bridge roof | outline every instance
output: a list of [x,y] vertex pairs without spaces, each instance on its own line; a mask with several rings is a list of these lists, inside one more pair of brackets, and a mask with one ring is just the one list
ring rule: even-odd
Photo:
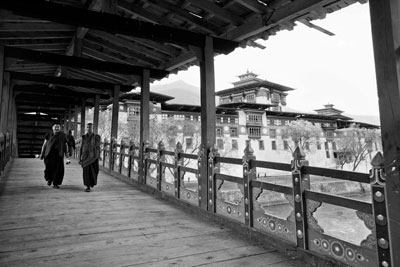
[[[140,84],[143,68],[149,69],[151,82],[198,64],[195,49],[203,46],[206,36],[212,36],[215,54],[228,54],[236,48],[249,46],[263,48],[256,40],[265,39],[284,29],[291,29],[299,22],[320,30],[324,30],[311,23],[312,20],[324,18],[327,14],[338,10],[356,2],[366,2],[366,0],[301,0],[293,1],[271,0],[214,0],[164,0],[121,0],[117,1],[83,0],[1,0],[0,5],[0,45],[4,45],[5,63],[5,71],[9,73],[13,84],[24,85],[43,84],[49,86],[48,97],[62,93],[81,93],[87,95],[100,94],[102,98],[110,98],[112,88],[119,84],[121,93],[128,92]],[[17,105],[26,99],[26,94],[16,97]],[[74,105],[76,101],[65,99],[64,104]],[[94,102],[88,97],[87,105]],[[32,112],[39,111],[32,105]]]

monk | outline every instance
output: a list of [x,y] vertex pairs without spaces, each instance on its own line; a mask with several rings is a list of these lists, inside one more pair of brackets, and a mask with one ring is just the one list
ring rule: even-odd
[[86,127],[87,133],[82,136],[82,142],[80,150],[80,159],[79,163],[80,163],[83,169],[83,182],[86,187],[85,191],[88,192],[97,184],[97,179],[99,171],[100,144],[100,135],[93,133],[93,123],[88,123]]
[[47,134],[44,141],[41,152],[40,159],[44,159],[45,168],[44,177],[50,187],[52,183],[54,188],[59,189],[62,183],[64,175],[64,154],[69,162],[69,155],[68,151],[67,138],[63,132],[59,132],[61,128],[60,123],[57,122],[52,124],[52,132]]

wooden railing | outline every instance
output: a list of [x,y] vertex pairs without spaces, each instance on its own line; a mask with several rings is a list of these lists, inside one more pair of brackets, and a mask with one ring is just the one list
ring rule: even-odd
[[0,131],[0,174],[2,174],[5,168],[11,157],[12,151],[12,141],[13,137],[8,132],[4,133],[1,133]]
[[[201,154],[197,155],[183,153],[182,146],[179,142],[174,151],[167,151],[161,141],[156,148],[150,148],[148,143],[141,148],[133,143],[126,144],[108,143],[107,141],[102,144],[102,166],[192,205],[199,206],[200,190],[208,190],[208,211],[219,215],[282,241],[290,243],[304,251],[310,251],[313,255],[318,254],[351,266],[391,266],[385,200],[385,179],[382,154],[378,152],[371,163],[372,167],[369,174],[315,167],[310,166],[299,148],[293,153],[292,163],[257,161],[250,146],[246,147],[243,159],[222,157],[215,151],[208,151],[208,175],[203,179],[209,179],[208,188],[200,188],[200,170]],[[356,215],[369,231],[368,235],[358,244],[333,235],[317,222],[315,214],[323,204],[354,210]],[[312,190],[310,179],[316,177],[332,178],[336,181],[352,182],[363,184],[362,188],[370,187],[371,203],[356,199]],[[269,192],[279,195],[291,206],[291,213],[285,218],[267,213],[260,203],[261,197]],[[286,172],[291,181],[285,185],[262,180],[257,177],[257,168]],[[238,199],[234,201],[223,195],[227,193],[221,190],[225,183],[236,184]],[[242,170],[239,176],[223,173],[221,166],[240,166]],[[140,167],[143,166],[143,177],[140,177]],[[188,179],[189,174],[192,180]]]

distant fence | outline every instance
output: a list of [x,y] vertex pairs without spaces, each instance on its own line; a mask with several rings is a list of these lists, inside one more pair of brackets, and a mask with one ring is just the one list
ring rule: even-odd
[[[301,151],[297,148],[290,163],[283,163],[260,161],[256,159],[250,146],[246,147],[243,158],[220,157],[216,150],[208,152],[208,177],[200,177],[201,156],[183,153],[182,146],[179,142],[174,151],[167,151],[161,141],[156,148],[150,148],[148,143],[141,148],[133,143],[121,144],[105,141],[102,145],[100,164],[106,168],[167,194],[194,206],[199,206],[200,190],[208,190],[208,211],[237,222],[257,231],[294,245],[302,250],[311,252],[351,266],[391,266],[385,198],[385,179],[382,154],[378,151],[371,163],[371,169],[369,174],[315,167],[310,166]],[[365,226],[366,235],[357,242],[346,240],[332,234],[321,226],[315,216],[322,205],[331,206],[352,210],[356,220],[347,227],[357,228],[357,221]],[[370,202],[314,190],[311,181],[312,177],[322,177],[336,181],[347,182],[358,184],[363,188],[369,187]],[[280,216],[265,210],[269,203],[262,199],[279,198],[288,204],[284,207],[289,208],[289,216]],[[279,184],[279,176],[269,177],[276,182],[269,182],[257,177],[257,168],[279,171],[283,173],[282,177],[290,177],[286,184]],[[234,167],[240,167],[240,176],[223,173]],[[346,224],[347,217],[342,221],[334,214],[327,214],[334,220],[339,220],[335,227]],[[199,188],[199,179],[209,179],[209,188]],[[77,142],[77,151],[79,151],[79,142]]]

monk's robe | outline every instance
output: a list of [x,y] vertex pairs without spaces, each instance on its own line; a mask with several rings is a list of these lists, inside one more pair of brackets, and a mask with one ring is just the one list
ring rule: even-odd
[[93,134],[86,134],[82,136],[82,142],[80,154],[80,159],[83,170],[83,181],[84,185],[88,187],[92,187],[97,184],[97,178],[99,171],[99,167],[100,145],[100,136],[96,134],[92,133]]
[[49,182],[53,183],[53,185],[61,185],[63,180],[64,174],[64,165],[63,158],[66,151],[66,136],[63,132],[53,133],[48,133],[45,137],[46,141],[47,139],[46,144],[41,156],[44,160],[45,166],[45,180]]

